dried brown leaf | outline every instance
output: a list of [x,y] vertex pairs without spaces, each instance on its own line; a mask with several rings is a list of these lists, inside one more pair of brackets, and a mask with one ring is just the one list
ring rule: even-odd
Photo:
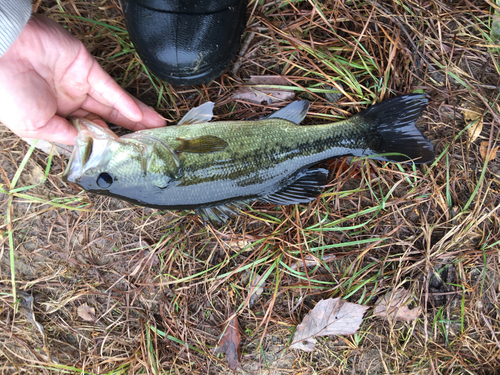
[[483,117],[480,111],[476,109],[462,109],[462,111],[465,121],[468,125],[473,122],[468,129],[468,133],[471,144],[478,138],[482,131],[483,127]]
[[296,38],[298,39],[302,39],[305,35],[305,34],[303,30],[300,26],[296,26],[296,27],[290,30],[291,35]]
[[37,328],[43,337],[45,337],[44,327],[38,322],[36,320],[34,313],[34,301],[33,297],[29,294],[24,292],[19,293],[21,298],[20,301],[20,307],[21,307],[20,311],[24,314],[26,318],[33,326]]
[[29,175],[28,179],[29,183],[34,185],[37,184],[41,183],[44,179],[45,177],[45,173],[43,169],[34,161],[30,159],[28,162],[27,166],[26,171]]
[[377,302],[373,315],[387,320],[412,321],[418,318],[421,313],[420,307],[409,309],[407,305],[410,299],[411,295],[409,291],[403,288],[394,292],[390,291],[383,297],[380,297]]
[[241,336],[239,332],[239,327],[238,323],[237,316],[233,316],[229,321],[226,326],[223,334],[219,342],[218,346],[214,351],[216,354],[221,353],[225,353],[227,357],[229,367],[234,371],[238,368],[241,355],[240,348]]
[[263,285],[265,284],[265,280],[263,278],[264,275],[261,275],[255,274],[246,289],[250,294],[249,305],[249,307],[252,307],[257,301],[262,294],[264,290]]
[[227,247],[228,245],[229,249],[237,251],[244,249],[246,247],[251,244],[251,242],[247,240],[239,240],[235,241],[231,241],[227,242]]
[[480,147],[480,152],[481,158],[482,158],[484,162],[488,156],[488,160],[493,160],[496,158],[498,150],[500,146],[493,146],[488,155],[488,150],[489,142],[487,141],[482,141]]
[[[307,255],[304,259],[306,267],[315,266],[321,264],[321,261],[326,262],[331,260],[336,259],[336,255],[331,254],[333,255],[325,255],[320,259],[316,258],[311,255]],[[302,267],[303,263],[302,259],[301,261],[294,262],[290,267],[290,268],[295,270],[299,267]]]
[[295,95],[293,90],[288,90],[284,88],[269,87],[272,86],[290,86],[288,81],[279,76],[252,76],[246,83],[246,85],[239,88],[233,93],[233,99],[240,99],[261,104],[264,100],[268,103],[283,101],[293,99]]
[[144,260],[144,265],[147,267],[157,266],[160,262],[158,256],[154,250],[152,249],[144,249],[139,252],[139,259]]
[[299,349],[310,352],[313,352],[316,342],[313,336],[346,335],[350,335],[355,333],[360,327],[364,314],[368,307],[353,303],[346,302],[340,298],[321,300],[309,313],[298,326],[292,340],[291,348]]
[[91,322],[95,322],[96,318],[95,313],[95,309],[91,307],[90,307],[85,303],[78,307],[77,312],[78,314],[83,320]]
[[[149,268],[153,267],[158,265],[160,261],[156,253],[146,242],[141,240],[138,244],[138,248],[141,249],[134,260],[135,265],[132,271],[129,276],[134,276],[139,273],[142,269]],[[137,258],[140,260],[137,262]]]

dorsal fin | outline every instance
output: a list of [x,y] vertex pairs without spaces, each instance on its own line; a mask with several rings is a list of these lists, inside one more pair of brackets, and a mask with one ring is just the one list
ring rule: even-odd
[[308,169],[300,173],[295,181],[289,185],[274,193],[259,199],[261,201],[283,205],[297,204],[310,202],[320,195],[323,188],[328,182],[329,171],[323,168]]
[[178,125],[183,125],[200,123],[212,121],[214,104],[213,102],[207,102],[197,107],[193,108],[179,121]]
[[289,121],[296,124],[300,124],[307,114],[310,104],[310,102],[306,100],[302,100],[300,101],[296,101],[291,103],[267,117],[268,118],[277,118]]

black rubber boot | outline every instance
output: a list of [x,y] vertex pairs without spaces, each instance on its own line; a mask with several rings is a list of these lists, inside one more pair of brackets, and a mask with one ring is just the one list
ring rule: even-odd
[[182,86],[206,83],[221,75],[227,68],[239,49],[240,41],[245,25],[246,0],[121,0],[127,26],[132,41],[139,55],[145,64],[155,75],[169,83]]

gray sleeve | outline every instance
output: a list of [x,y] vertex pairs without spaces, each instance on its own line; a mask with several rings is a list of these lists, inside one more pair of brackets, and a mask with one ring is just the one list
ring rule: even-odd
[[31,0],[0,0],[0,57],[3,55],[17,38],[31,16],[32,8]]

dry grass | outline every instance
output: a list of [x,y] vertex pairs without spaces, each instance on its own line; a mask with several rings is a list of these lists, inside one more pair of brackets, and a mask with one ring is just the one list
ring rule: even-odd
[[[5,190],[11,189],[16,172],[21,172],[15,188],[40,183],[33,188],[1,195],[0,334],[0,368],[3,373],[169,374],[230,373],[224,358],[212,353],[227,320],[236,312],[242,336],[242,361],[238,373],[267,374],[375,374],[380,373],[493,374],[500,368],[499,164],[497,159],[484,161],[479,152],[482,141],[491,148],[499,144],[500,46],[488,39],[492,8],[489,1],[448,0],[410,1],[250,1],[247,34],[254,33],[235,74],[229,72],[208,85],[176,89],[150,76],[135,54],[126,33],[118,1],[52,1],[37,1],[37,11],[57,21],[82,40],[104,68],[124,87],[174,123],[191,108],[209,99],[216,103],[216,119],[256,118],[281,106],[233,101],[231,94],[251,75],[281,75],[296,87],[296,96],[312,101],[308,123],[316,123],[344,117],[377,100],[421,89],[432,98],[420,127],[434,143],[438,158],[434,164],[415,168],[365,160],[349,165],[345,159],[331,163],[333,181],[321,198],[306,206],[278,207],[256,203],[235,223],[221,229],[206,227],[190,212],[161,212],[106,198],[79,193],[59,179],[65,160],[35,152],[22,163],[30,148],[2,127],[0,167]],[[316,352],[309,354],[286,349],[295,327],[320,298],[339,297],[370,306],[390,288],[401,285],[412,291],[424,312],[414,323],[388,323],[367,314],[359,333],[350,337],[320,338]],[[482,133],[473,143],[468,139],[462,108],[474,108],[484,113]],[[247,280],[256,273],[265,277],[265,292],[251,308]],[[324,260],[321,265],[305,269],[296,263],[309,254]],[[76,309],[85,304],[95,309],[93,321],[82,320]],[[342,95],[337,103],[330,103],[326,94],[339,90]]]

